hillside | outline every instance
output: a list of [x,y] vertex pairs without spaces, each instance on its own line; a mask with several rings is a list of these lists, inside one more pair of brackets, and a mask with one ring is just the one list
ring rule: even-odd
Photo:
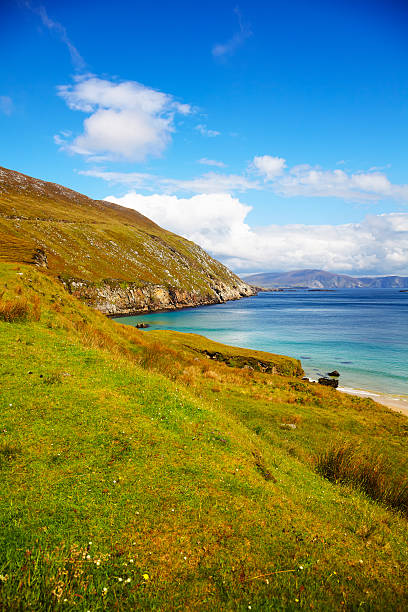
[[315,270],[308,269],[304,270],[298,270],[285,273],[262,273],[243,276],[247,283],[267,288],[290,287],[328,288],[389,288],[408,288],[408,277],[395,276],[375,277],[356,277],[340,274],[336,274],[322,270]]
[[0,610],[299,610],[406,610],[408,599],[407,583],[408,491],[406,455],[408,419],[369,400],[342,394],[333,389],[303,381],[300,363],[290,358],[220,345],[191,334],[141,331],[110,320],[69,295],[54,277],[31,265],[0,263],[0,375],[2,380],[0,450],[2,493],[0,504]]
[[107,314],[127,314],[135,312],[213,303],[255,294],[254,290],[224,266],[212,258],[196,244],[163,229],[137,212],[105,201],[96,201],[62,186],[33,178],[11,170],[0,168],[0,260],[4,261],[35,264],[46,269],[49,274],[60,277],[71,292]]

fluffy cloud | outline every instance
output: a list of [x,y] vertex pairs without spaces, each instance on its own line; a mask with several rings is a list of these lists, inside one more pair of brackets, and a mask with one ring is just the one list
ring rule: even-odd
[[306,197],[330,197],[339,198],[349,201],[359,201],[364,202],[377,201],[383,198],[391,198],[397,200],[408,200],[408,185],[393,185],[384,173],[380,172],[376,167],[367,172],[348,173],[341,169],[325,170],[318,166],[311,166],[307,164],[298,165],[286,170],[286,159],[265,155],[254,158],[249,168],[259,174],[275,193],[287,197],[301,196]]
[[318,167],[312,167],[308,165],[297,165],[273,182],[273,188],[276,193],[289,197],[294,196],[317,197],[333,197],[351,201],[376,201],[386,197],[398,200],[408,200],[408,185],[393,185],[389,180],[386,175],[380,172],[365,172],[347,173],[341,169],[331,170],[324,170]]
[[92,76],[79,77],[73,85],[58,86],[58,95],[63,98],[71,109],[89,114],[84,123],[84,131],[72,141],[65,140],[62,145],[66,150],[96,159],[123,159],[141,161],[150,155],[159,156],[169,142],[174,128],[174,117],[176,113],[186,115],[192,111],[188,104],[180,104],[169,95],[152,89],[133,81],[117,83]]
[[[408,184],[393,184],[385,174],[376,169],[351,173],[341,169],[325,170],[317,166],[299,165],[288,169],[285,158],[264,155],[255,157],[242,174],[227,174],[219,172],[209,172],[191,179],[178,179],[161,177],[150,174],[111,172],[100,170],[90,170],[82,173],[91,176],[96,176],[112,182],[124,184],[153,191],[159,191],[167,193],[236,193],[254,189],[268,191],[284,197],[339,198],[351,202],[375,202],[386,199],[401,202],[408,202]],[[200,163],[220,167],[223,163],[202,157]],[[61,139],[57,137],[59,143]]]
[[107,200],[139,211],[169,229],[183,235],[207,248],[219,243],[234,243],[247,235],[249,228],[245,223],[245,218],[251,208],[229,194],[197,195],[187,198],[180,198],[169,195],[158,195],[144,196],[133,191],[120,198],[108,195]]
[[273,180],[277,176],[281,175],[286,165],[285,159],[267,155],[262,156],[257,156],[253,158],[252,166],[259,174],[264,176],[265,180]]
[[367,216],[361,223],[348,224],[336,226],[326,225],[292,225],[251,228],[245,220],[251,208],[229,194],[198,195],[188,198],[156,194],[147,196],[131,192],[121,198],[107,197],[108,200],[137,210],[161,225],[194,241],[231,267],[238,271],[287,270],[301,268],[323,268],[328,270],[364,274],[408,274],[408,213],[399,213]]

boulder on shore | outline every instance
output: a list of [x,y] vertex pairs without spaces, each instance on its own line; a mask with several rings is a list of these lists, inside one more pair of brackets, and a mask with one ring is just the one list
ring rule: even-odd
[[323,377],[318,379],[318,383],[325,386],[329,386],[335,388],[337,388],[339,383],[339,381],[333,378],[330,379],[330,378]]
[[328,373],[327,375],[333,377],[339,377],[340,375],[340,374],[337,370],[333,370],[333,371]]

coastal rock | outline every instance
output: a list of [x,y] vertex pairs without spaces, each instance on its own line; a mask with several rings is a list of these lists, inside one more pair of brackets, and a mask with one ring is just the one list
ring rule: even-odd
[[333,377],[340,377],[340,373],[336,370],[332,370],[334,371],[328,373],[327,375]]
[[61,282],[71,294],[83,300],[92,307],[109,316],[134,315],[163,310],[176,310],[182,308],[221,303],[255,295],[257,290],[242,281],[234,278],[234,283],[230,285],[220,280],[213,278],[209,291],[200,291],[199,289],[187,290],[180,288],[149,283],[141,284],[111,279],[107,279],[99,283],[95,283],[78,279],[60,277]]
[[146,323],[138,323],[134,326],[138,329],[145,329],[150,327],[150,325]]
[[332,379],[324,377],[322,377],[318,379],[318,383],[325,386],[329,386],[335,388],[337,388],[339,383],[339,381],[333,378]]

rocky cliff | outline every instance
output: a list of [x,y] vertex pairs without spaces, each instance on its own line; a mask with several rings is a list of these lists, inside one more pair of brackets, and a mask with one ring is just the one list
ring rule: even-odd
[[85,301],[91,306],[110,316],[114,316],[138,314],[163,310],[174,310],[189,307],[193,307],[218,303],[250,296],[255,294],[255,290],[244,283],[240,282],[230,285],[215,280],[211,287],[211,292],[205,293],[199,290],[188,291],[158,284],[148,284],[141,286],[135,283],[125,283],[113,280],[106,280],[99,284],[73,279],[61,279],[68,291],[75,296]]
[[33,264],[61,280],[69,291],[106,314],[117,315],[218,303],[256,294],[256,290],[246,283],[192,242],[165,230],[136,211],[104,201],[94,200],[60,185],[40,180],[0,167],[0,260]]

